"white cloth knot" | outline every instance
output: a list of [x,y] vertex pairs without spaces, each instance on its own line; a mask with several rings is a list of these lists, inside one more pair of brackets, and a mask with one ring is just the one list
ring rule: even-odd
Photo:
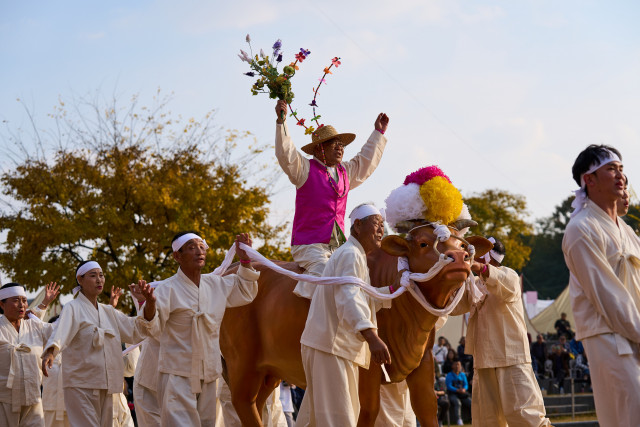
[[115,337],[116,335],[114,331],[110,329],[105,329],[97,327],[94,327],[93,343],[93,347],[103,347],[104,345],[105,335],[108,335],[112,337]]
[[[17,368],[16,365],[18,363],[18,353],[30,353],[31,351],[30,347],[23,343],[15,345],[9,343],[8,346],[11,352],[10,366],[6,387],[12,390],[12,412],[20,412],[21,403],[20,400],[20,388],[13,388]],[[23,365],[23,369],[28,370],[34,370],[26,368],[30,365]]]
[[574,191],[575,197],[571,205],[573,210],[570,216],[573,217],[581,211],[585,207],[587,199],[588,198],[585,189],[581,188]]
[[451,231],[448,226],[445,225],[440,223],[431,223],[431,224],[434,228],[434,233],[437,237],[437,238],[440,242],[444,242],[448,240],[451,236]]

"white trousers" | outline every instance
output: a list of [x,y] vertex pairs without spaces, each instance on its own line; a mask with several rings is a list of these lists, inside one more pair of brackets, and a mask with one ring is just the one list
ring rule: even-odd
[[123,393],[113,394],[113,408],[114,418],[113,427],[135,427],[128,404],[126,397]]
[[84,427],[88,426],[99,427],[113,427],[113,399],[112,394],[108,393],[106,389],[99,390],[70,387],[64,387],[64,392],[65,406],[67,414],[71,427]]
[[633,354],[619,355],[617,349],[616,342],[613,334],[602,334],[583,339],[583,343],[588,360],[598,421],[601,427],[634,426],[640,424],[640,358],[637,345],[632,345]]
[[45,427],[70,427],[70,425],[66,412],[64,412],[63,419],[58,421],[56,418],[56,410],[44,410]]
[[532,368],[530,364],[518,364],[506,367],[475,369],[473,378],[472,411],[473,426],[488,427],[531,427],[550,426],[550,420],[546,418],[543,398]]
[[[307,274],[315,276],[321,276],[325,266],[329,259],[333,251],[328,244],[317,243],[308,245],[296,245],[291,247],[291,253],[294,260],[300,267],[305,269]],[[316,288],[316,285],[306,282],[298,282],[294,290],[294,294],[309,299],[311,299]]]
[[[230,391],[225,381],[221,379],[218,381],[217,404],[217,412],[216,427],[243,427],[232,403]],[[262,412],[262,420],[264,427],[287,427],[287,421],[285,417],[279,397],[279,386],[274,391],[268,398]]]
[[137,383],[134,383],[133,391],[134,395],[135,409],[137,422],[139,427],[158,427],[161,425],[160,418],[160,409],[158,401],[158,396],[157,392],[152,390]]
[[161,426],[172,427],[214,427],[216,418],[216,396],[217,380],[207,383],[201,382],[202,392],[194,395],[191,391],[190,378],[160,372],[159,383],[159,397]]
[[12,412],[12,403],[0,403],[0,427],[44,427],[44,416],[41,401],[36,404],[28,406],[21,406],[19,412]]
[[392,426],[403,427],[416,427],[416,417],[412,409],[409,391],[406,381],[402,382],[382,385],[380,389],[380,409],[374,425],[376,427],[388,427]]
[[296,423],[296,427],[343,427],[356,426],[360,408],[358,396],[358,366],[349,360],[305,346],[301,345],[302,360],[307,382],[307,387]]

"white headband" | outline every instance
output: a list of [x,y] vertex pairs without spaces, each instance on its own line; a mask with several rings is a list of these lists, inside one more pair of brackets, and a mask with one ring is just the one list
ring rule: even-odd
[[78,268],[78,270],[76,274],[76,278],[85,274],[89,271],[95,269],[99,269],[102,271],[101,267],[97,262],[93,261],[89,261]]
[[23,287],[21,286],[13,286],[4,289],[0,289],[0,300],[2,300],[13,297],[20,296],[25,297],[26,299],[27,296]]
[[584,179],[584,175],[593,173],[600,168],[605,165],[614,161],[622,162],[616,154],[612,152],[607,150],[607,156],[602,159],[598,159],[598,161],[590,167],[587,171],[580,175],[580,189],[574,191],[575,195],[575,198],[571,205],[573,209],[571,217],[575,216],[577,213],[581,211],[586,203],[587,198],[587,194],[585,189],[586,185]]
[[[492,258],[499,263],[503,263],[502,262],[505,256],[504,254],[500,254],[495,251],[495,250],[491,249],[488,253],[486,253],[483,257],[487,263],[491,260],[489,259]],[[493,237],[489,237],[488,240],[493,244],[497,243],[496,242],[496,241]]]
[[356,220],[361,220],[369,216],[374,215],[381,215],[384,220],[384,215],[375,206],[368,204],[363,205],[359,206],[354,209],[349,216],[352,226]]
[[204,239],[197,235],[193,233],[188,233],[186,234],[181,236],[175,240],[172,244],[172,248],[173,252],[177,252],[184,244],[193,239],[201,240],[204,243],[205,249],[209,249],[209,247]]

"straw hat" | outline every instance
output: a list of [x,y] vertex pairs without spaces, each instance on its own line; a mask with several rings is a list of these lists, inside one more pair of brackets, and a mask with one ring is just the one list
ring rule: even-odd
[[335,138],[339,139],[342,143],[345,146],[352,142],[355,138],[356,135],[351,133],[338,133],[334,127],[329,125],[321,127],[312,133],[312,142],[302,147],[302,151],[310,155],[313,155],[313,151],[315,146],[317,145]]

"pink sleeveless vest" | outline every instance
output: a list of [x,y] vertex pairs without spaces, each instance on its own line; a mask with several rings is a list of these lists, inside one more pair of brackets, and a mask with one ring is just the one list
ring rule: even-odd
[[340,180],[336,189],[341,195],[346,187],[347,195],[339,199],[330,182],[324,165],[314,159],[310,159],[309,175],[305,183],[297,191],[291,245],[304,245],[318,243],[329,244],[335,220],[344,233],[344,219],[349,185],[348,174],[339,172]]

